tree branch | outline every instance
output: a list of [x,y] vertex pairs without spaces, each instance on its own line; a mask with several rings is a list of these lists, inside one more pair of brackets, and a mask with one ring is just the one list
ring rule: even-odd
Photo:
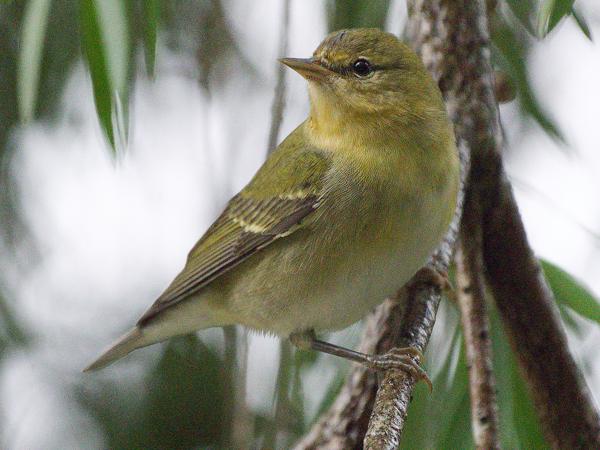
[[[285,82],[285,69],[283,65],[278,62],[277,73],[277,78],[274,97],[271,111],[272,117],[269,133],[267,150],[269,154],[274,151],[277,146],[277,142],[283,117],[283,113],[285,106],[285,93],[286,89]],[[285,0],[283,6],[280,39],[280,47],[278,51],[280,57],[284,57],[288,50],[290,11],[290,0]]]
[[600,419],[586,384],[569,351],[566,337],[562,327],[553,296],[545,281],[540,265],[529,247],[521,219],[509,184],[503,171],[500,155],[496,152],[478,159],[481,190],[487,206],[483,222],[483,254],[489,282],[513,349],[518,358],[522,374],[527,382],[547,439],[554,448],[600,448]]
[[472,431],[476,448],[483,450],[500,448],[498,424],[498,409],[495,388],[495,382],[492,365],[491,344],[489,333],[489,323],[486,305],[485,285],[483,278],[483,263],[481,251],[482,240],[480,223],[481,215],[479,206],[480,200],[472,189],[468,189],[465,201],[465,210],[461,226],[460,239],[455,259],[457,268],[457,301],[461,315],[469,374]]
[[[367,428],[373,404],[377,390],[377,374],[361,365],[354,365],[343,387],[330,409],[324,413],[308,434],[295,446],[295,450],[332,449],[343,449],[360,448]],[[392,338],[399,328],[400,308],[400,303],[393,300],[388,299],[373,312],[367,319],[361,340],[359,351],[365,353],[381,353],[392,347]]]
[[[399,444],[400,436],[404,426],[416,379],[411,374],[401,371],[386,371],[378,390],[364,442],[364,449],[396,449]],[[424,350],[430,338],[441,296],[440,287],[429,284],[418,283],[410,284],[404,290],[406,299],[401,302],[406,306],[402,313],[398,336],[394,341],[392,347],[396,346],[403,347],[409,346]],[[440,270],[447,268],[451,255],[451,246],[446,246],[449,252],[436,263],[431,263]]]

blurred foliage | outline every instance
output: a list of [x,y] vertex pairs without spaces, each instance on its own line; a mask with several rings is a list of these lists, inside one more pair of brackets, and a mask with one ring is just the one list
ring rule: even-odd
[[592,39],[590,30],[585,19],[576,9],[574,4],[574,0],[528,0],[524,1],[518,0],[505,0],[509,8],[515,16],[532,36],[543,38],[555,28],[562,20],[572,16],[581,30],[588,39]]
[[12,307],[2,295],[0,289],[0,364],[1,364],[7,352],[14,348],[29,343],[29,337],[23,327],[18,321]]
[[541,105],[530,82],[527,65],[529,53],[533,43],[533,39],[527,31],[527,23],[521,15],[526,13],[521,9],[516,9],[520,22],[508,16],[500,14],[494,16],[492,25],[493,59],[498,66],[509,75],[517,89],[517,99],[520,111],[524,117],[532,119],[551,137],[564,143],[564,137],[558,126]]
[[256,68],[241,51],[236,41],[233,30],[227,20],[223,0],[202,0],[198,1],[178,0],[163,4],[163,15],[164,29],[168,45],[177,51],[184,52],[197,61],[199,71],[197,77],[200,84],[209,95],[212,89],[219,89],[229,76],[231,71],[243,71],[251,82],[256,76]]
[[122,386],[118,380],[108,383],[104,381],[92,386],[89,377],[77,387],[79,403],[97,422],[103,431],[105,439],[104,448],[123,449],[143,448],[148,449],[194,449],[199,447],[211,447],[222,448],[222,444],[227,437],[229,419],[224,408],[225,397],[230,391],[232,383],[230,374],[216,354],[201,343],[196,335],[170,340],[159,362],[146,376],[142,386],[132,389]]
[[568,308],[582,316],[590,320],[600,324],[600,303],[582,283],[557,266],[546,260],[541,261],[545,276],[555,296],[559,306]]
[[125,3],[118,0],[80,0],[80,21],[83,51],[91,77],[97,114],[104,132],[110,144],[111,149],[116,149],[115,127],[118,133],[119,142],[125,142],[124,129],[126,122],[124,108],[128,101],[128,68],[130,56],[129,51],[129,33],[126,7]]
[[533,120],[551,137],[562,143],[566,143],[564,135],[550,115],[540,103],[529,79],[528,70],[528,57],[531,49],[537,40],[545,38],[562,20],[572,16],[581,31],[588,39],[592,39],[591,32],[584,16],[575,9],[573,0],[504,0],[508,8],[497,8],[497,12],[491,19],[491,31],[493,46],[493,59],[496,64],[509,74],[517,88],[518,94],[517,98],[522,115]]
[[591,40],[591,33],[587,24],[583,16],[574,9],[574,0],[544,0],[541,5],[538,16],[537,25],[537,33],[539,37],[544,37],[554,29],[560,21],[569,16],[572,15],[582,32]]
[[[230,71],[244,71],[250,81],[258,72],[237,45],[235,33],[227,19],[227,0],[177,0],[170,2],[143,0],[124,2],[117,0],[30,0],[0,3],[0,56],[0,80],[0,222],[4,241],[18,214],[11,208],[13,191],[6,171],[10,132],[20,121],[55,121],[64,87],[75,64],[82,59],[88,66],[99,123],[113,151],[126,142],[130,94],[141,71],[138,56],[143,55],[143,70],[150,79],[155,76],[161,43],[193,60],[198,70],[193,75],[207,92],[221,88]],[[230,446],[234,404],[245,400],[234,396],[235,357],[221,357],[192,336],[168,343],[160,361],[134,387],[116,379],[110,382],[88,377],[69,387],[76,393],[79,406],[95,420],[108,448],[220,448]],[[518,90],[517,100],[523,118],[537,123],[548,135],[562,142],[563,132],[540,103],[529,77],[529,57],[536,42],[554,31],[562,20],[573,19],[588,38],[592,38],[585,19],[571,0],[505,0],[492,19],[493,62],[509,74]],[[447,313],[436,326],[444,326],[448,350],[434,353],[441,367],[434,380],[435,388],[431,396],[424,386],[417,387],[403,439],[402,448],[472,448],[467,371],[462,339],[456,311],[446,307]],[[310,352],[291,352],[287,342],[281,344],[281,362],[272,412],[247,409],[254,434],[247,439],[257,447],[287,448],[308,429],[314,417],[308,417],[307,406],[311,386],[303,386],[303,375],[318,370],[319,356]],[[501,421],[502,444],[506,448],[543,448],[547,446],[497,313],[491,305],[491,328]],[[583,334],[580,324],[572,318],[572,312],[600,324],[600,304],[579,281],[555,265],[542,260],[543,268],[557,301],[569,333]],[[384,27],[391,1],[329,0],[326,4],[329,30],[365,26]],[[12,311],[11,303],[0,297],[0,362],[7,351],[28,341],[28,333]],[[331,405],[346,376],[340,371],[331,382],[317,410],[322,411]]]
[[21,52],[19,56],[18,81],[18,90],[19,108],[22,121],[26,122],[30,120],[32,116],[38,89],[39,73],[42,57],[42,51],[48,17],[50,2],[49,0],[37,0],[30,1],[27,5],[22,27]]
[[389,0],[358,1],[352,0],[329,0],[327,5],[328,7],[328,22],[329,30],[333,31],[346,28],[367,27],[371,27],[384,28],[390,2]]
[[156,43],[157,39],[157,31],[159,23],[160,11],[160,4],[158,0],[147,0],[142,2],[141,6],[143,10],[143,20],[144,52],[146,69],[149,76],[153,77],[155,72]]

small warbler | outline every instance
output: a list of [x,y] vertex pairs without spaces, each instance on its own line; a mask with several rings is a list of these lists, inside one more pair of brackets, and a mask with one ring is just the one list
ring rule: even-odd
[[138,348],[201,329],[237,324],[290,339],[298,348],[322,351],[357,361],[375,369],[405,369],[422,378],[428,379],[413,357],[419,353],[414,349],[397,349],[385,355],[367,355],[317,340],[315,332],[345,328],[358,320],[409,280],[423,265],[445,233],[455,209],[459,180],[459,165],[453,130],[439,89],[416,54],[394,36],[376,29],[351,29],[331,33],[308,59],[284,58],[280,60],[308,80],[311,115],[280,144],[243,190],[232,198],[220,216],[189,253],[184,269],[139,320],[138,324],[85,370],[100,369]]

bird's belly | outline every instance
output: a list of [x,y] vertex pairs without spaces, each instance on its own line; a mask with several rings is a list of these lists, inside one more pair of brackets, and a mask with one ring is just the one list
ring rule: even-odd
[[324,331],[342,329],[361,319],[376,306],[391,295],[409,279],[420,264],[410,264],[402,265],[398,257],[392,258],[383,255],[377,260],[356,262],[350,267],[344,268],[336,279],[337,288],[317,293],[314,298],[305,300],[307,307],[299,308],[298,317],[302,317],[301,324],[294,324],[300,329],[312,328]]
[[380,251],[365,252],[362,256],[346,257],[335,272],[330,284],[328,283],[312,297],[304,299],[305,306],[297,309],[297,317],[301,317],[300,323],[295,324],[299,329],[310,328],[317,330],[335,330],[344,328],[361,319],[386,298],[392,295],[408,281],[411,277],[424,263],[430,252],[430,248],[419,248],[413,244],[402,240]]
[[[232,293],[230,306],[235,312],[235,321],[252,328],[285,336],[293,332],[306,329],[333,330],[344,328],[359,320],[387,297],[395,294],[425,262],[441,236],[441,231],[431,230],[423,234],[422,230],[403,222],[415,220],[414,215],[408,219],[404,216],[391,224],[393,238],[381,241],[380,234],[391,230],[369,229],[364,236],[348,236],[314,244],[321,246],[322,259],[311,257],[308,248],[293,254],[287,253],[285,249],[299,247],[285,245],[285,238],[280,245],[265,250],[273,255],[262,260],[270,261],[271,267],[262,266],[259,271],[251,270],[242,272],[255,274],[252,280],[241,280],[234,285],[247,287],[240,294]],[[417,220],[422,224],[430,221]],[[254,288],[248,289],[250,283]],[[299,235],[298,239],[306,238]],[[256,273],[264,274],[257,277]],[[416,235],[409,230],[415,230]]]

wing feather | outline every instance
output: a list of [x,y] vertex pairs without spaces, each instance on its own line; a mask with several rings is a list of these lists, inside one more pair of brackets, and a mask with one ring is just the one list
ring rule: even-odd
[[142,317],[137,324],[143,325],[166,309],[195,294],[216,278],[230,270],[274,241],[290,234],[319,206],[325,177],[330,167],[330,158],[318,149],[306,148],[301,126],[292,132],[264,164],[247,187],[231,199],[224,211],[192,249],[188,255],[186,266],[165,291]]
[[318,196],[310,195],[303,198],[293,199],[282,198],[259,201],[247,198],[234,197],[224,212],[191,251],[185,268],[137,323],[144,325],[162,311],[199,291],[214,279],[237,265],[275,240],[288,234],[307,216],[318,206]]

